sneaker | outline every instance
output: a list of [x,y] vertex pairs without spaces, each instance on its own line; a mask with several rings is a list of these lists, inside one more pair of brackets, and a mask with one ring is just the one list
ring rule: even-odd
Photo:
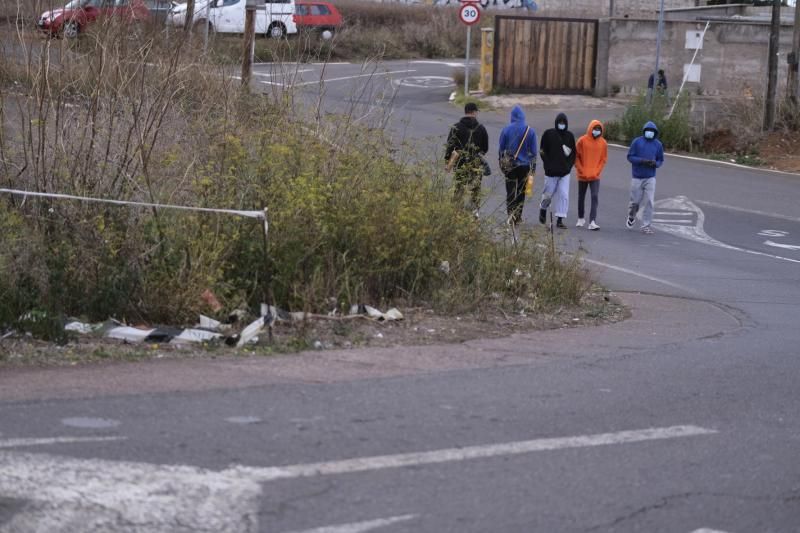
[[600,229],[599,224],[598,226],[594,220],[592,220],[589,225],[588,228],[589,230],[593,230],[595,231]]
[[576,223],[576,227],[584,227],[585,223],[585,219],[583,218],[579,218]]
[[556,227],[560,229],[567,229],[567,227],[564,223],[562,218],[560,217],[559,217],[556,224]]
[[628,216],[627,220],[626,221],[626,226],[629,230],[630,229],[633,227],[635,220],[633,217]]
[[648,225],[649,226],[644,226],[641,231],[642,231],[643,234],[651,235],[654,234],[654,230]]
[[542,224],[546,224],[546,220],[547,210],[545,209],[540,209],[539,216],[539,222]]

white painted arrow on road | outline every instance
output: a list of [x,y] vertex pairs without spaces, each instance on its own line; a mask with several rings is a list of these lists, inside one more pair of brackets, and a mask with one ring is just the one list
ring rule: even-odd
[[[233,466],[221,472],[190,466],[153,464],[0,451],[0,497],[21,501],[22,508],[0,525],[0,533],[36,532],[69,533],[80,531],[135,531],[139,533],[191,533],[204,531],[218,533],[248,533],[258,531],[258,511],[262,494],[261,483],[323,476],[351,474],[426,465],[436,465],[560,450],[622,445],[713,435],[717,430],[688,425],[623,431],[612,433],[547,438],[389,455],[351,458],[324,462],[270,467]],[[410,520],[410,515],[316,529],[313,533],[355,533],[386,526],[399,521]],[[9,445],[56,444],[75,440],[53,439],[17,439],[5,442]]]

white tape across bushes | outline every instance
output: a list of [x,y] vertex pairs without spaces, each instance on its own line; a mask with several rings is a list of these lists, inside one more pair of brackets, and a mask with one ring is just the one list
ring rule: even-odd
[[102,203],[124,206],[149,207],[161,209],[169,209],[224,214],[263,220],[265,236],[268,232],[267,207],[260,211],[239,210],[215,208],[208,208],[178,205],[141,202],[119,200],[87,197],[56,193],[47,193],[12,189],[0,188],[0,193],[26,197],[39,197],[68,200]]

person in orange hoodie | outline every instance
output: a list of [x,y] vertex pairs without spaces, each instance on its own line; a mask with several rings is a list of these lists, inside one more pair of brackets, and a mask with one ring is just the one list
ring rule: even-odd
[[603,136],[604,132],[604,125],[599,120],[592,120],[587,129],[587,133],[579,138],[576,145],[576,164],[578,183],[578,220],[576,226],[582,228],[585,224],[585,197],[588,188],[591,192],[591,207],[588,230],[600,230],[596,222],[599,193],[599,184],[602,172],[606,164],[608,151],[607,143]]

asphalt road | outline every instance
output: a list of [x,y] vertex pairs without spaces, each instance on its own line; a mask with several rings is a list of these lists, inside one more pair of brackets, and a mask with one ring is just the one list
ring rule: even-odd
[[[258,531],[279,533],[616,531],[736,533],[800,531],[800,393],[797,385],[800,372],[800,177],[668,156],[658,176],[655,236],[624,228],[629,170],[623,149],[613,149],[602,183],[598,233],[575,228],[575,191],[573,186],[568,230],[558,233],[559,246],[584,249],[588,267],[632,306],[633,318],[620,324],[591,329],[570,329],[440,347],[324,352],[264,360],[157,362],[87,368],[14,370],[0,374],[0,531]],[[440,150],[445,132],[461,113],[445,101],[451,90],[448,64],[394,62],[378,67],[388,75],[377,77],[355,65],[327,65],[324,84],[318,83],[321,66],[301,67],[294,78],[311,101],[322,90],[336,110],[352,102],[366,113],[381,95],[393,101],[390,125],[395,135],[426,140],[433,154]],[[565,109],[578,132],[593,118],[609,119],[615,109]],[[502,210],[501,181],[488,177],[485,216]],[[494,145],[506,111],[481,113]],[[550,125],[557,110],[527,110],[538,133]],[[264,65],[256,82],[269,91],[282,82]],[[534,206],[526,207],[526,231],[540,231]]]

